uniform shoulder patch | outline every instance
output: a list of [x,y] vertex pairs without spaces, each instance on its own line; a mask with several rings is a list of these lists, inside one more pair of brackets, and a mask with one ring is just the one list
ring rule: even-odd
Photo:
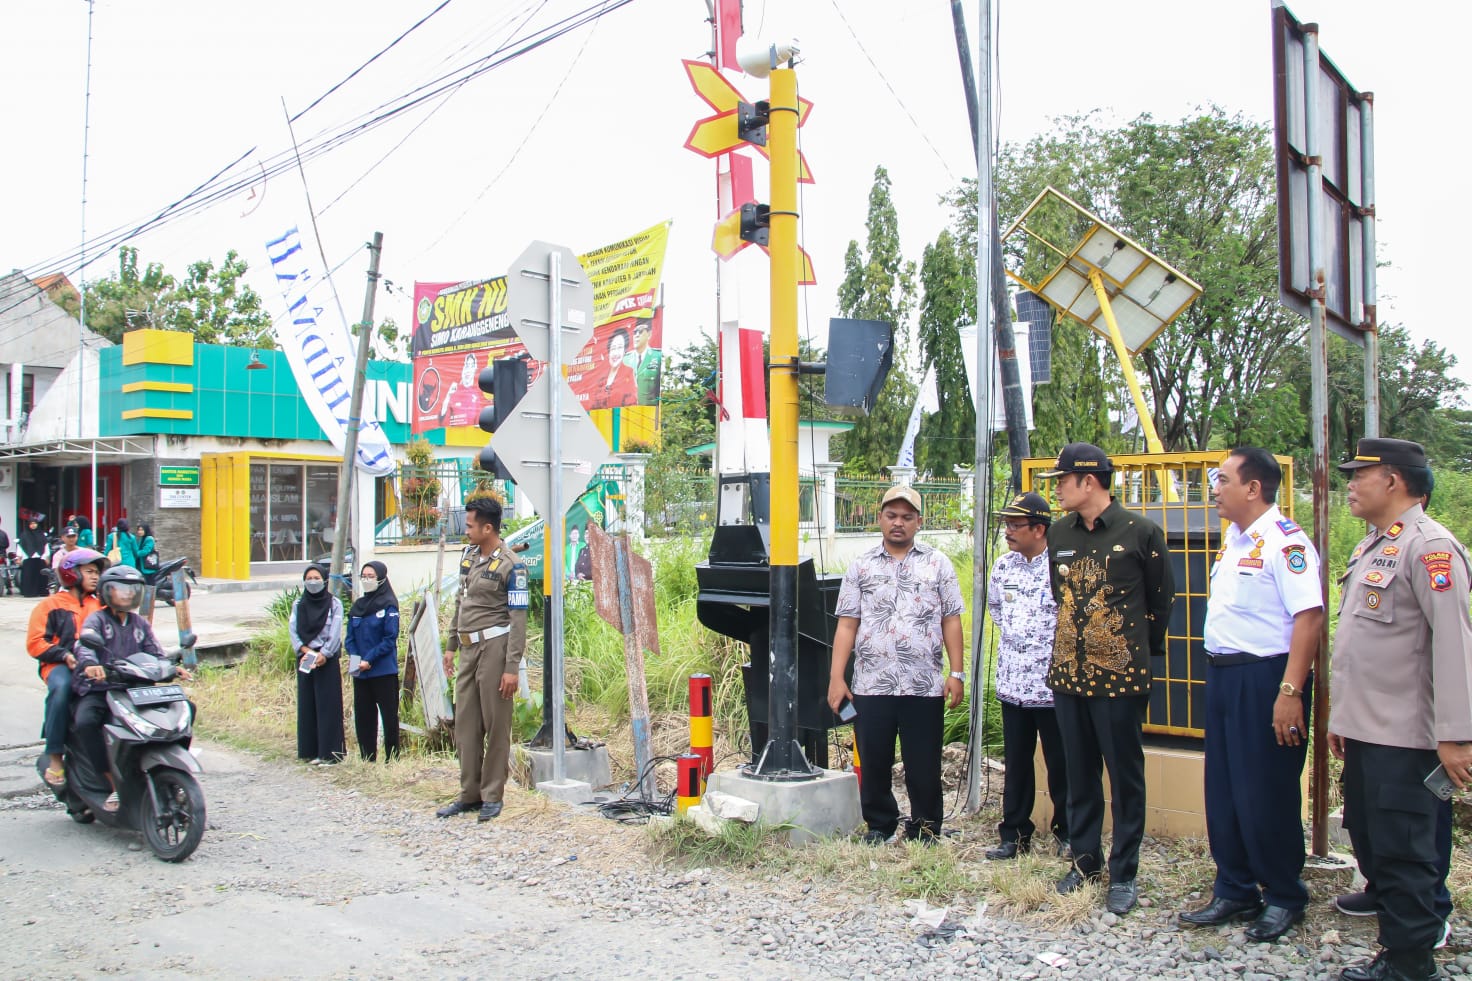
[[1307,570],[1306,547],[1300,544],[1292,544],[1284,547],[1283,551],[1287,567],[1292,574],[1303,574]]
[[1303,529],[1290,519],[1286,518],[1282,518],[1276,522],[1277,527],[1286,535],[1300,534]]
[[514,563],[508,580],[507,597],[507,605],[509,609],[518,610],[526,610],[529,605],[529,577],[526,567],[520,563]]
[[1451,553],[1443,551],[1425,553],[1420,559],[1427,572],[1431,588],[1437,592],[1450,590],[1452,585],[1452,576]]

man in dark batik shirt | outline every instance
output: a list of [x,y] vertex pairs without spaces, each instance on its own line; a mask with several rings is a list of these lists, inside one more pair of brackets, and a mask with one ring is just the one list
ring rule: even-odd
[[1069,836],[1075,865],[1057,886],[1065,894],[1100,878],[1103,801],[1100,761],[1107,767],[1111,783],[1113,828],[1107,909],[1120,915],[1136,905],[1135,878],[1146,813],[1142,731],[1151,685],[1150,657],[1165,654],[1165,638],[1175,590],[1163,530],[1149,519],[1124,509],[1111,495],[1113,463],[1101,449],[1085,442],[1066,445],[1054,469],[1040,476],[1057,479],[1057,501],[1069,514],[1051,526],[1048,537],[1051,585],[1058,604],[1058,619],[1048,683],[1054,694],[1055,712],[1067,759]]

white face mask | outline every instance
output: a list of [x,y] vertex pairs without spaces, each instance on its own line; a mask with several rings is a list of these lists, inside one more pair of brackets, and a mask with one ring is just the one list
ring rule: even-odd
[[364,593],[375,591],[380,586],[380,580],[376,579],[364,578],[361,582]]
[[317,594],[321,592],[325,589],[326,584],[324,580],[319,579],[317,580],[308,580],[304,582],[304,587],[307,592],[313,594]]

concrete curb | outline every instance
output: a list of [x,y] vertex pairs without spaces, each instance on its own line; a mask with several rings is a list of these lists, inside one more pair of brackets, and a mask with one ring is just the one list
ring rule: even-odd
[[265,591],[283,591],[299,584],[299,578],[246,580],[199,580],[197,588],[202,593],[216,594]]

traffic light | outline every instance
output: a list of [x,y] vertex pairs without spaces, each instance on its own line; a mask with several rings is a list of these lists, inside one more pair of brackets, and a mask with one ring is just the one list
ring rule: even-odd
[[[479,388],[493,400],[482,410],[478,420],[481,429],[489,433],[496,433],[509,418],[516,405],[525,397],[528,387],[528,361],[523,358],[497,359],[479,373],[478,382]],[[514,481],[514,478],[499,459],[493,447],[488,443],[479,455],[479,463],[483,469],[495,475],[498,479]]]

